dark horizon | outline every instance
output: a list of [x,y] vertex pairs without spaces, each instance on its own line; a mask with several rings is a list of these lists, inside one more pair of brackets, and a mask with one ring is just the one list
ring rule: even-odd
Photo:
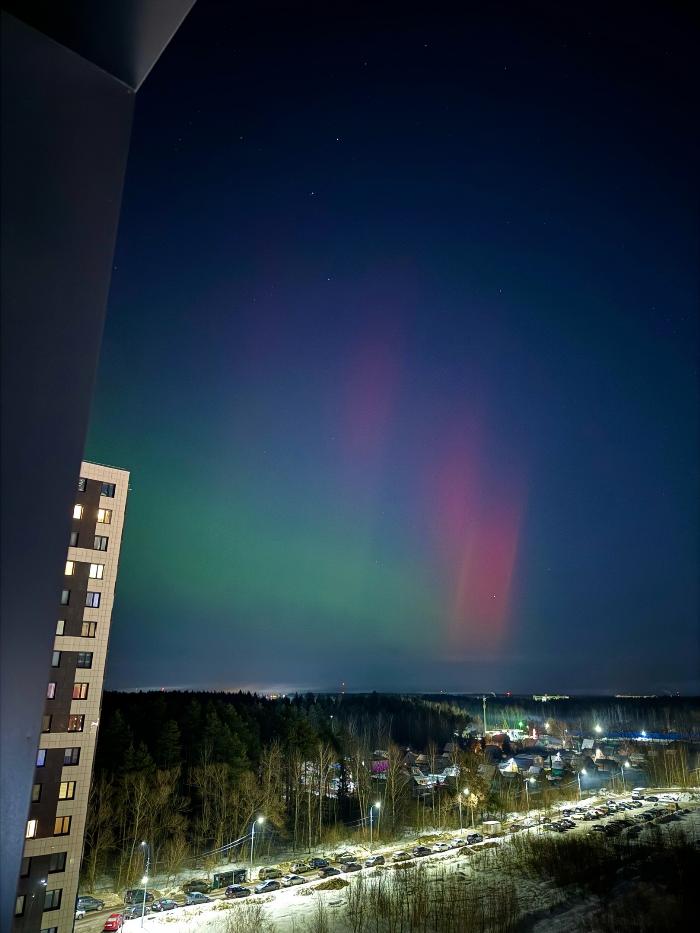
[[243,13],[218,0],[200,0],[138,95],[99,378],[86,456],[131,470],[132,482],[107,671],[107,688],[157,683],[341,684],[404,692],[554,684],[560,692],[700,693],[698,470],[698,136],[692,92],[692,29],[679,8],[562,10],[545,2],[525,11],[504,3],[444,15],[404,7],[400,14],[361,5],[343,13],[318,5],[299,11],[271,2]]

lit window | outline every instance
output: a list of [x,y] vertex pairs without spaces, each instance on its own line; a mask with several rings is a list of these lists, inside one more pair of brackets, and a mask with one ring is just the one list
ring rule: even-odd
[[56,682],[49,682],[47,686],[47,693],[46,695],[47,699],[51,699],[55,698],[56,686]]
[[76,667],[81,668],[91,668],[93,659],[93,652],[78,652],[77,656]]
[[70,590],[63,590],[61,597],[61,605],[64,606],[68,605],[70,600]]
[[57,853],[51,853],[49,860],[48,873],[55,873],[64,871],[66,866],[67,854],[66,852],[59,852]]
[[94,638],[96,634],[96,627],[97,623],[93,622],[82,622],[81,635],[83,637],[90,637]]
[[71,766],[78,765],[80,758],[80,747],[72,747],[64,749],[64,760],[63,762],[64,766]]
[[34,819],[30,819],[27,823],[25,835],[25,838],[33,838],[36,836],[38,828],[38,820]]
[[69,547],[78,547],[79,534],[76,530],[70,533]]
[[18,917],[22,916],[24,913],[26,895],[17,895],[16,899],[15,908],[15,916]]
[[80,477],[78,481],[78,491],[81,492],[85,492],[86,490],[87,479],[83,477]]
[[55,818],[54,830],[53,834],[54,836],[70,834],[71,816],[60,816]]
[[72,781],[61,782],[59,786],[59,793],[58,798],[61,800],[74,799],[76,782]]
[[104,536],[95,536],[94,541],[94,549],[102,551],[107,551],[108,545],[108,537]]
[[83,513],[83,505],[75,505],[73,512],[73,518],[77,520],[82,519]]
[[100,592],[94,591],[88,591],[86,594],[86,601],[85,606],[92,608],[98,608],[100,604],[100,599],[101,595]]
[[116,485],[112,483],[103,482],[101,488],[101,495],[108,497],[114,497],[116,489]]
[[88,693],[88,683],[82,683],[76,682],[73,687],[72,696],[72,700],[83,700],[87,699]]
[[85,716],[81,714],[82,715],[69,715],[68,719],[67,730],[69,732],[82,732],[84,728],[84,724]]
[[98,515],[97,522],[105,524],[110,524],[112,516],[112,510],[100,508],[98,511]]
[[42,767],[45,765],[46,755],[46,749],[38,749],[37,753],[36,766],[38,767]]
[[52,716],[50,714],[46,714],[42,716],[42,725],[41,729],[42,733],[50,733],[51,729]]
[[[62,889],[57,889],[53,890],[47,890],[45,894],[44,905],[44,911],[59,909],[61,904]],[[68,830],[65,833],[59,833],[55,832],[54,835],[63,835],[67,834]],[[62,819],[67,819],[70,826],[70,817]]]
[[60,666],[61,660],[61,651],[53,651],[52,658],[52,667],[56,668]]
[[65,575],[73,575],[74,571],[74,561],[68,560],[65,565]]
[[41,797],[42,784],[38,783],[33,785],[32,790],[32,795],[31,800],[34,804],[34,802],[39,802]]
[[65,627],[65,620],[58,620],[56,627],[56,635],[63,635]]
[[89,577],[93,579],[103,579],[104,569],[104,564],[99,564],[91,563],[89,571]]

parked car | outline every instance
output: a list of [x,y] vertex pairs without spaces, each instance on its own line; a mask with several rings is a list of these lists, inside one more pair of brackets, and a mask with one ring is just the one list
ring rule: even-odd
[[116,931],[120,930],[123,925],[123,914],[114,912],[108,916],[103,927],[103,933],[113,933]]
[[311,871],[311,865],[305,862],[297,862],[292,865],[291,870],[292,874],[303,874]]
[[282,886],[280,882],[274,879],[270,879],[262,882],[254,888],[254,893],[259,894],[263,894],[270,893],[274,891],[280,890]]
[[335,861],[339,864],[342,865],[347,863],[356,861],[356,855],[352,853],[345,852],[335,857]]
[[468,841],[466,837],[458,837],[452,841],[452,848],[459,848],[468,845]]
[[82,895],[77,898],[76,905],[76,910],[81,910],[85,913],[92,911],[102,910],[105,906],[104,901],[100,900],[88,895]]
[[436,842],[432,847],[432,852],[443,852],[447,851],[451,848],[447,843],[441,842]]
[[213,902],[213,899],[204,893],[198,891],[194,891],[186,895],[185,906],[197,905],[209,903]]
[[290,874],[282,877],[282,885],[285,887],[289,887],[304,884],[308,880],[297,874]]
[[182,889],[185,894],[190,894],[196,892],[207,894],[210,892],[210,885],[208,881],[204,879],[196,879],[182,884]]
[[483,836],[479,833],[472,833],[467,835],[466,840],[468,845],[472,845],[483,842]]
[[324,869],[328,867],[330,863],[327,859],[321,858],[312,858],[309,862],[310,867],[313,869]]
[[365,861],[365,867],[372,867],[385,864],[385,857],[381,854],[369,856]]
[[646,797],[646,801],[655,803],[659,801],[659,797],[655,795],[650,795]]
[[320,870],[320,874],[322,878],[327,878],[341,874],[340,869],[332,866],[328,866]]
[[593,827],[592,826],[592,831],[600,832],[604,833],[606,828],[603,824],[598,824]]
[[356,871],[361,870],[363,866],[358,862],[353,861],[349,862],[343,863],[343,872],[352,872]]
[[252,893],[250,889],[242,885],[230,885],[225,889],[224,896],[227,898],[239,898],[248,896]]
[[141,917],[142,915],[145,916],[150,912],[149,907],[142,904],[136,904],[126,907],[123,912],[123,916],[124,920],[137,919]]
[[[127,905],[139,904],[144,902],[144,889],[130,889],[125,892],[124,899],[124,903]],[[154,900],[154,896],[151,892],[147,891],[145,893],[145,902],[149,903]]]
[[283,874],[282,871],[276,868],[264,867],[259,870],[258,875],[259,880],[263,881],[281,878]]
[[76,908],[74,918],[75,920],[82,919],[86,916],[86,912],[85,910],[80,908]]
[[416,845],[412,850],[412,855],[415,857],[423,857],[431,854],[432,850],[428,847],[423,845]]
[[173,898],[161,898],[156,900],[155,900],[151,906],[151,910],[154,912],[161,912],[171,910],[177,908],[179,905]]
[[401,850],[396,852],[392,854],[392,860],[395,862],[399,862],[409,860],[412,856],[406,851]]

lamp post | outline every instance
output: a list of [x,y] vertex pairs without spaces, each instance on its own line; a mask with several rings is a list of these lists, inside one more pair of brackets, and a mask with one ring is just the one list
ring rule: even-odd
[[527,807],[527,816],[529,819],[530,811],[530,802],[529,789],[528,784],[535,784],[535,777],[531,777],[525,780],[525,784]]
[[266,818],[264,816],[260,816],[252,823],[251,830],[251,846],[250,855],[251,873],[253,866],[254,848],[255,828],[256,824],[262,824]]
[[625,760],[624,765],[620,765],[620,772],[622,780],[623,786],[623,793],[627,792],[626,791],[626,783],[624,769],[626,768],[630,769],[630,762]]
[[148,881],[148,874],[150,866],[150,848],[146,842],[142,841],[141,846],[144,850],[145,868],[144,875],[142,879],[143,889],[142,914],[141,915],[141,928],[143,928],[145,910],[146,906],[147,885]]
[[373,837],[373,812],[375,807],[379,813],[381,806],[381,802],[377,801],[372,805],[370,806],[369,813],[370,838],[369,845],[370,852],[372,851]]
[[583,773],[584,777],[587,773],[584,767],[577,775],[578,786],[579,794],[579,802],[582,796],[581,781],[581,776]]

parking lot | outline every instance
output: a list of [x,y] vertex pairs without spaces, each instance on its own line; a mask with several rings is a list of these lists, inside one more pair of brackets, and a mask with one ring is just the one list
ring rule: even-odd
[[[650,799],[636,800],[629,795],[596,799],[562,805],[548,814],[533,810],[529,818],[512,821],[496,838],[485,837],[477,830],[440,834],[440,841],[429,845],[420,845],[417,840],[378,847],[373,853],[355,847],[347,852],[328,856],[326,869],[298,866],[294,877],[270,878],[260,893],[274,898],[301,885],[315,885],[329,877],[352,877],[355,872],[365,871],[376,866],[421,861],[435,861],[465,849],[477,850],[493,843],[506,844],[518,833],[544,834],[595,833],[605,837],[623,834],[638,835],[649,825],[658,825],[675,820],[677,815],[697,808],[697,802],[681,799],[676,801],[667,793],[658,793]],[[118,908],[105,909],[76,921],[75,930],[79,933],[98,933],[103,930],[106,921]],[[185,896],[182,892],[171,895],[178,905],[174,910],[158,914],[149,912],[145,918],[144,928],[155,929],[159,926],[158,917],[202,910],[198,905],[185,906]],[[242,889],[251,893],[241,895],[247,899],[259,897],[254,890],[264,883],[257,880],[236,886],[239,896]],[[199,899],[202,904],[225,899],[224,890],[219,890]],[[124,930],[137,929],[140,919],[124,922]]]

